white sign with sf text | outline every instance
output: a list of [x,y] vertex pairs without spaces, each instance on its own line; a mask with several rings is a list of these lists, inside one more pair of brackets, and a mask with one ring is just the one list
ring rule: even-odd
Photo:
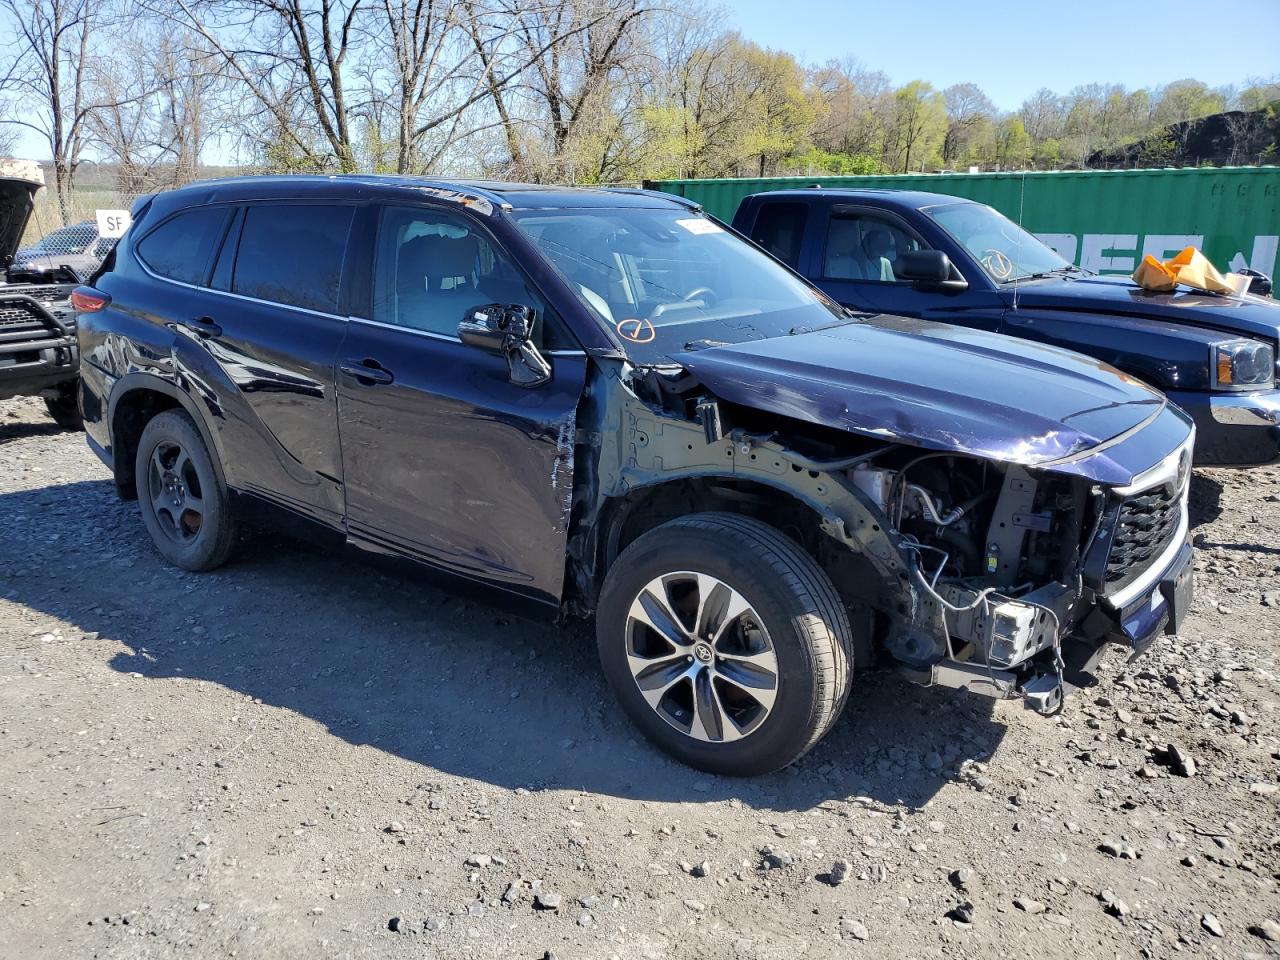
[[99,236],[103,238],[121,238],[131,224],[131,216],[129,210],[115,209],[100,209],[95,211]]

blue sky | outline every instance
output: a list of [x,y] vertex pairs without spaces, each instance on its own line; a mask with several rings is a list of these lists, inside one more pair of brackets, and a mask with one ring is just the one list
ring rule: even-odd
[[1243,83],[1248,77],[1280,74],[1280,0],[1233,0],[1229,3],[1185,0],[1067,0],[744,0],[730,0],[724,9],[746,37],[764,46],[787,50],[809,64],[852,55],[868,68],[884,71],[896,84],[922,78],[940,89],[957,82],[977,82],[1001,109],[1011,110],[1042,86],[1064,93],[1074,86],[1092,82],[1118,82],[1130,87],[1154,86],[1191,76],[1214,86]]

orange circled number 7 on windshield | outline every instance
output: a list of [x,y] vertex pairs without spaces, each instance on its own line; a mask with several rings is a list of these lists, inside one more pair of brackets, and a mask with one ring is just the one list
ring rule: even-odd
[[638,318],[628,318],[618,321],[615,325],[615,329],[622,338],[635,343],[647,343],[655,339],[656,333],[653,325],[648,319]]

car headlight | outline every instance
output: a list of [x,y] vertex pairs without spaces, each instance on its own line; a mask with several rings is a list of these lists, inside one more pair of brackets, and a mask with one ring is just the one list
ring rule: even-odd
[[1275,350],[1270,344],[1254,340],[1231,340],[1214,343],[1210,349],[1212,383],[1213,389],[1232,390],[1254,389],[1273,386],[1275,379]]

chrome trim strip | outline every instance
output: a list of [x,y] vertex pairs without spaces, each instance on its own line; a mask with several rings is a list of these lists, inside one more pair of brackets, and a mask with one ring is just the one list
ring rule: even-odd
[[[394,331],[404,332],[436,340],[458,344],[462,343],[458,337],[431,331],[369,319],[352,315],[346,318],[348,321]],[[542,351],[544,356],[586,356],[586,351],[578,349],[565,348],[547,351]]]
[[[1113,492],[1121,496],[1126,497],[1150,488],[1166,484],[1177,479],[1181,457],[1185,454],[1190,461],[1195,439],[1195,431],[1193,427],[1190,436],[1186,442],[1178,447],[1154,466],[1139,474],[1127,486],[1111,488]],[[1187,490],[1179,490],[1185,507]]]
[[1028,465],[1028,469],[1048,469],[1084,460],[1109,448],[1121,443],[1145,428],[1164,412],[1168,405],[1168,400],[1162,397],[1156,410],[1140,422],[1116,435],[1082,451],[1052,460]]
[[[345,323],[355,322],[397,331],[406,332],[446,342],[461,343],[458,337],[440,333],[377,321],[352,315],[344,316],[294,305],[264,300],[237,293],[175,280],[155,273],[140,258],[135,256],[135,260],[147,275],[161,282],[171,284],[204,293],[208,293],[271,307],[286,309],[335,320]],[[584,350],[562,349],[543,352],[547,356],[586,356]]]
[[148,276],[161,282],[204,293],[208,293],[270,307],[295,311],[345,322],[349,319],[343,316],[305,307],[257,298],[211,287],[180,281],[157,274],[139,257],[135,253],[134,260]]

